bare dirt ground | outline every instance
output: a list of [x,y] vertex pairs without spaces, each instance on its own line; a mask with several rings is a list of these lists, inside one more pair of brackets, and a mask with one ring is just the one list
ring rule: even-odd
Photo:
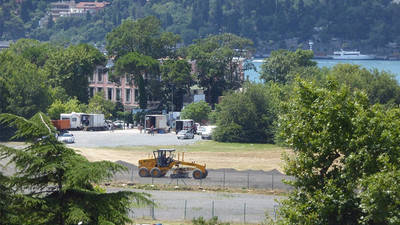
[[[206,164],[208,169],[218,169],[229,168],[241,171],[248,170],[259,170],[268,171],[276,169],[281,172],[283,172],[282,150],[278,150],[274,151],[266,151],[244,152],[191,152],[185,153],[184,160],[191,162],[195,161],[197,163],[202,164]],[[144,151],[115,150],[94,148],[73,148],[76,150],[90,161],[97,161],[106,160],[115,162],[118,161],[123,161],[132,164],[137,165],[139,159],[144,159],[149,157],[150,152]]]

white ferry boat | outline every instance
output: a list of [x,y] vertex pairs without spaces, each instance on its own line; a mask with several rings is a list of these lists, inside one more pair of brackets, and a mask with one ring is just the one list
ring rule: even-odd
[[359,52],[361,51],[345,51],[341,49],[340,51],[334,51],[333,55],[332,56],[333,59],[351,60],[370,60],[375,58],[375,55],[363,55]]

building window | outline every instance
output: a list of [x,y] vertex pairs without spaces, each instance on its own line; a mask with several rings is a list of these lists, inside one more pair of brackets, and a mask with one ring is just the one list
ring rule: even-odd
[[126,89],[126,93],[125,98],[127,103],[130,103],[131,101],[131,89]]
[[113,100],[113,88],[108,88],[107,92],[107,96],[108,100]]
[[94,82],[95,74],[94,73],[90,76],[89,77],[89,82],[92,83]]
[[138,89],[134,89],[134,101],[137,102],[138,102],[138,98],[139,94],[138,93]]
[[94,89],[95,88],[91,87],[89,89],[89,98],[92,98],[94,95]]
[[103,82],[103,74],[101,69],[97,69],[97,80],[100,84],[101,83]]
[[118,103],[121,99],[121,89],[117,88],[116,91],[116,101],[118,101]]
[[102,92],[103,90],[103,88],[99,87],[97,88],[97,92]]

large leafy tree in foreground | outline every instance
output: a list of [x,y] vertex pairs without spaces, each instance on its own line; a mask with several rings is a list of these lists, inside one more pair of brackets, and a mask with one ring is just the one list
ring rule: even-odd
[[[338,85],[338,81],[330,76],[325,88],[321,88],[313,84],[300,81],[296,85],[294,97],[286,106],[286,112],[279,121],[281,138],[286,139],[286,144],[294,150],[294,155],[285,157],[286,162],[285,173],[297,178],[289,183],[296,189],[282,202],[281,213],[282,217],[281,224],[396,224],[400,222],[398,203],[400,192],[398,188],[391,187],[390,183],[399,181],[400,137],[400,112],[398,108],[386,110],[378,105],[370,106],[367,96],[361,92],[352,92],[345,86]],[[376,179],[387,175],[389,180]]]
[[17,127],[18,130],[14,138],[25,138],[28,145],[22,149],[0,146],[1,158],[9,160],[9,166],[15,165],[15,174],[11,176],[9,186],[15,192],[12,196],[13,200],[9,207],[14,214],[2,219],[3,224],[77,224],[81,222],[85,224],[125,224],[130,221],[128,216],[130,201],[134,199],[139,202],[150,203],[146,195],[127,191],[106,193],[92,185],[96,183],[111,179],[115,173],[127,169],[122,166],[108,161],[90,162],[82,156],[75,153],[73,149],[67,148],[64,143],[58,142],[54,134],[55,130],[48,117],[41,113],[38,113],[29,120],[9,114],[0,114],[0,121],[9,125]]

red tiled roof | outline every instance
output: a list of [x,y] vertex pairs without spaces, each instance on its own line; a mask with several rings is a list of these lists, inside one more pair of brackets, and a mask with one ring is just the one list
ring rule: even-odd
[[108,2],[81,2],[79,3],[74,7],[79,8],[101,8],[106,7],[104,6],[111,4]]

